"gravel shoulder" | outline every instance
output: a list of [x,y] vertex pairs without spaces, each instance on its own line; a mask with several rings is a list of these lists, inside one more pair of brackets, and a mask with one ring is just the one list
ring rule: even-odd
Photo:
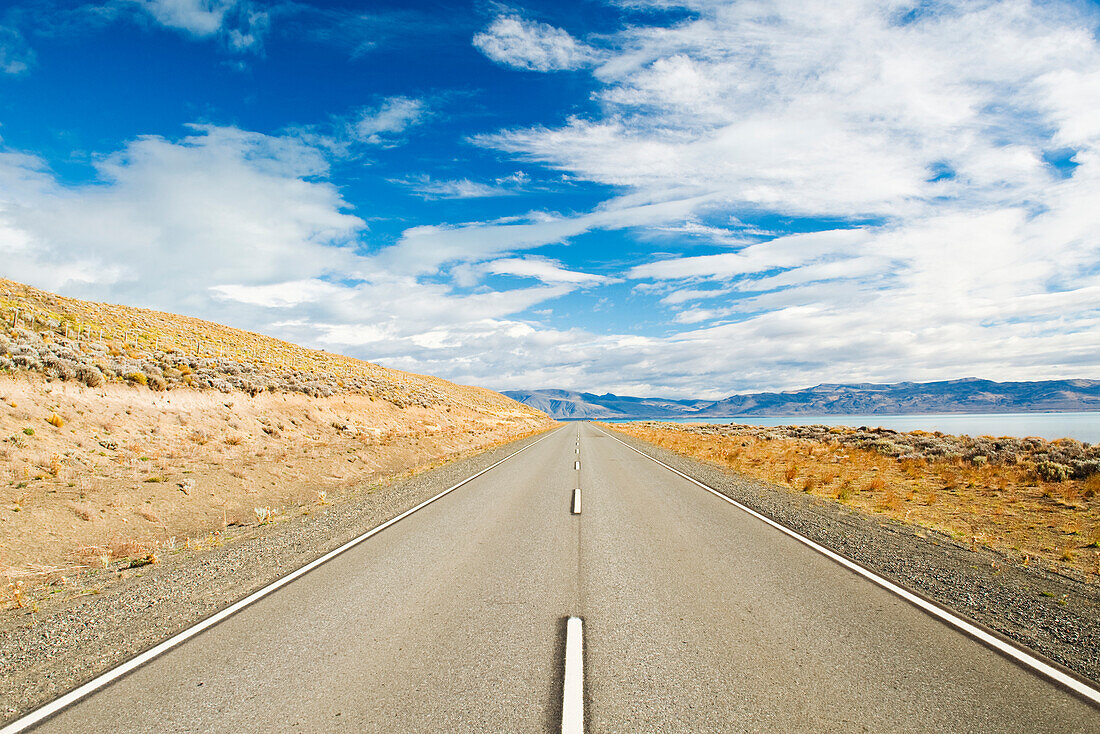
[[223,544],[208,550],[170,553],[159,564],[108,573],[117,576],[100,591],[67,598],[64,592],[42,602],[36,612],[24,608],[0,614],[0,670],[4,671],[0,692],[0,721],[10,720],[45,703],[182,630],[282,576],[546,435],[541,433],[467,457],[371,491],[366,489],[342,502],[318,507],[310,515],[227,535]]
[[1086,678],[1100,682],[1100,588],[1034,565],[1024,566],[1016,560],[985,548],[966,546],[941,533],[854,511],[836,502],[796,492],[683,456],[616,431],[616,437],[719,491],[737,501],[888,578],[907,587],[1035,651]]

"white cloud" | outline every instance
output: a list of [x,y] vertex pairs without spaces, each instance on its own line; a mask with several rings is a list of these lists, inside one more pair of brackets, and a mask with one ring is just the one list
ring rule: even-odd
[[573,271],[562,267],[561,263],[543,257],[525,257],[523,258],[507,258],[489,261],[482,266],[487,272],[497,275],[507,275],[534,278],[546,283],[562,283],[582,285],[593,285],[607,283],[610,279],[600,275]]
[[780,237],[746,247],[739,252],[661,260],[631,268],[627,275],[632,278],[681,279],[693,278],[722,279],[779,268],[800,267],[819,258],[855,248],[868,239],[867,233],[861,229],[824,231]]
[[499,184],[493,185],[472,181],[468,179],[443,180],[435,179],[427,175],[422,175],[393,181],[407,186],[417,193],[427,199],[461,199],[506,196],[514,195],[516,191]]
[[238,0],[134,0],[158,22],[165,26],[186,31],[201,37],[212,35],[219,31],[228,11],[235,6]]
[[197,38],[221,37],[228,49],[235,52],[258,51],[262,49],[264,37],[270,29],[270,13],[249,0],[127,0],[146,12],[154,21],[167,28],[182,31]]
[[[575,272],[545,258],[503,258],[471,270],[473,292],[460,292],[431,272],[428,278],[380,267],[380,257],[357,254],[367,233],[365,222],[346,212],[347,204],[327,178],[328,164],[323,151],[294,137],[262,135],[230,127],[194,126],[190,135],[178,140],[148,135],[97,159],[98,179],[82,185],[65,185],[36,157],[12,151],[0,152],[0,250],[6,277],[77,297],[149,307],[206,318],[396,365],[414,364],[426,372],[446,355],[452,366],[441,373],[479,383],[490,382],[488,368],[494,354],[510,361],[527,347],[534,326],[514,319],[517,313],[605,280],[600,276]],[[497,291],[477,284],[491,273],[535,279],[537,283]],[[478,352],[493,344],[493,353]]]
[[[202,127],[184,139],[140,138],[99,160],[98,182],[66,186],[36,158],[10,152],[0,156],[0,247],[7,275],[67,293],[183,311],[374,359],[390,365],[499,388],[548,386],[644,394],[719,397],[734,391],[797,387],[824,381],[942,379],[974,374],[1003,380],[1092,375],[1099,369],[1100,119],[1097,114],[1100,47],[1092,32],[1100,16],[1083,5],[986,0],[912,9],[899,2],[806,3],[791,1],[740,3],[697,1],[689,18],[668,27],[632,27],[599,41],[605,48],[594,52],[557,29],[515,18],[484,33],[482,50],[499,63],[535,70],[592,66],[596,111],[556,126],[505,130],[473,140],[577,180],[616,187],[600,205],[570,213],[535,210],[518,217],[411,226],[391,245],[378,245],[329,180],[325,148],[303,136],[266,136],[230,128]],[[349,123],[351,137],[374,145],[394,144],[429,111],[422,100],[395,96]],[[612,304],[602,333],[539,323],[549,301],[562,297],[601,299],[620,278],[630,279],[630,301]],[[559,248],[586,235],[589,253],[599,231],[628,230],[644,254],[622,263],[623,250],[597,253],[600,269]],[[435,197],[487,193],[462,177],[405,179]],[[1075,169],[1057,171],[1044,161],[1054,152],[1074,157]],[[819,232],[790,234],[799,217],[820,218]]]
[[191,135],[177,142],[153,136],[136,139],[119,151],[98,160],[99,183],[72,187],[60,184],[39,160],[11,153],[0,162],[0,247],[5,254],[8,277],[77,295],[158,305],[214,313],[204,293],[213,285],[229,283],[251,285],[293,280],[340,271],[351,264],[351,253],[343,247],[364,227],[362,220],[342,212],[346,205],[331,184],[307,179],[327,174],[327,161],[316,152],[292,139],[267,136],[224,127],[195,126]]
[[681,218],[706,203],[703,199],[690,197],[665,201],[634,201],[624,198],[580,216],[561,216],[532,211],[519,221],[513,218],[503,222],[475,222],[456,225],[428,225],[413,227],[404,231],[397,245],[379,254],[378,261],[383,267],[401,272],[423,273],[434,272],[446,263],[483,261],[505,253],[537,248],[548,243],[560,242],[592,230],[644,226]]
[[262,306],[268,308],[286,308],[315,303],[327,299],[341,298],[345,293],[345,289],[318,279],[290,281],[262,285],[225,284],[211,286],[209,290],[215,297],[240,303]]
[[423,122],[430,113],[429,107],[424,100],[400,96],[386,98],[378,107],[363,109],[352,124],[351,129],[354,138],[361,142],[377,145],[393,144],[407,129]]
[[[1075,76],[1095,65],[1095,41],[1069,5],[1038,6],[1020,2],[970,3],[901,26],[896,19],[903,7],[870,2],[823,5],[778,1],[761,3],[694,2],[699,18],[668,28],[642,28],[624,32],[613,40],[622,51],[608,55],[595,71],[606,113],[595,119],[573,119],[563,127],[511,130],[477,140],[598,183],[649,189],[689,186],[727,193],[735,203],[788,213],[831,216],[906,215],[932,198],[947,195],[989,200],[1031,197],[1051,180],[1035,149],[1043,144],[1041,128],[1029,117],[1043,100],[1041,82],[1059,84],[1050,74],[1071,69]],[[935,185],[927,182],[933,165],[946,162],[957,173],[957,181]],[[1061,80],[1062,96],[1075,110],[1092,109],[1072,94],[1069,81]]]
[[669,293],[660,299],[662,304],[673,306],[696,301],[707,300],[724,296],[731,292],[732,288],[708,289],[680,288]]
[[543,23],[527,20],[515,15],[504,15],[496,18],[486,30],[475,35],[472,40],[473,45],[489,58],[497,63],[519,69],[544,72],[548,71],[577,69],[591,62],[595,57],[593,50],[576,40],[566,31]]
[[[523,231],[525,249],[597,228],[637,228],[659,246],[684,237],[727,251],[703,255],[658,254],[625,270],[640,297],[659,293],[671,319],[698,327],[668,337],[587,347],[608,350],[609,370],[589,364],[596,376],[582,387],[605,389],[627,369],[634,382],[690,393],[718,383],[751,389],[847,379],[935,379],[975,373],[1005,379],[1095,375],[1100,359],[1096,346],[1096,269],[1100,261],[1100,120],[1094,101],[1100,91],[1100,13],[1084,4],[1017,1],[911,5],[898,2],[804,3],[793,0],[740,3],[700,0],[688,3],[694,17],[669,27],[633,27],[610,37],[594,72],[601,111],[554,127],[512,128],[473,141],[620,191],[595,210]],[[795,216],[854,222],[825,232],[778,236],[738,220],[763,217],[779,221]],[[674,199],[691,203],[658,217],[635,217],[629,202]],[[511,226],[478,228],[480,240],[516,243]],[[1050,150],[1074,157],[1070,176],[1044,162]],[[728,229],[711,225],[724,217],[734,225]]]

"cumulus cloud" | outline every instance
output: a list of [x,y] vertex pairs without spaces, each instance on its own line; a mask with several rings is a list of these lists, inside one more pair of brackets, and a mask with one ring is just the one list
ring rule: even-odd
[[474,46],[496,63],[518,69],[542,72],[577,69],[591,62],[595,57],[594,51],[574,38],[565,30],[542,23],[528,20],[516,15],[503,15],[498,17],[482,32],[475,35],[472,40]]
[[[902,7],[858,2],[838,6],[778,1],[752,4],[694,3],[698,19],[669,28],[645,28],[624,32],[616,41],[624,50],[609,56],[594,70],[608,114],[594,119],[575,118],[563,127],[519,129],[480,138],[481,142],[599,183],[644,188],[692,185],[727,192],[740,204],[801,215],[902,216],[932,198],[964,196],[985,202],[1032,197],[1051,179],[1040,154],[1046,139],[1036,111],[1057,88],[1064,103],[1079,111],[1086,107],[1070,88],[1095,62],[1095,40],[1073,6],[1018,3],[964,3],[952,12],[934,13],[903,23],[898,17]],[[950,181],[930,182],[933,170],[945,164],[954,173]]]
[[30,156],[8,153],[0,165],[0,242],[8,276],[52,289],[103,300],[127,300],[165,307],[214,314],[206,295],[210,286],[222,283],[260,284],[338,272],[350,266],[351,253],[345,246],[365,226],[360,219],[344,212],[346,205],[332,184],[311,179],[327,174],[327,161],[316,151],[292,139],[268,136],[228,127],[194,126],[191,135],[177,141],[155,136],[142,137],[97,161],[99,180],[91,185],[65,186],[40,161]]

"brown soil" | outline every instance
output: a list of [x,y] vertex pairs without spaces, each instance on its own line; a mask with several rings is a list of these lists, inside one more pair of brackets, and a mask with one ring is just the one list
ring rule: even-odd
[[[459,400],[427,408],[347,393],[321,399],[296,393],[227,393],[181,389],[159,392],[119,383],[92,389],[74,382],[51,381],[35,373],[0,375],[0,571],[8,607],[29,603],[38,583],[128,558],[137,564],[175,547],[211,544],[227,526],[255,525],[337,500],[350,491],[399,474],[431,467],[446,459],[542,430],[552,423],[546,417],[501,397],[495,409],[462,406]],[[465,389],[439,381],[454,391]]]

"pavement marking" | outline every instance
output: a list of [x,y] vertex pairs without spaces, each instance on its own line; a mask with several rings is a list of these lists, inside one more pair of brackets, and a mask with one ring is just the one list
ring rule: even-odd
[[572,514],[577,515],[581,514],[581,498],[580,489],[576,488],[573,492],[572,510]]
[[[579,460],[577,461],[575,461],[575,470],[579,470],[580,466],[580,464]],[[2,732],[0,732],[0,734],[2,734]]]
[[563,700],[561,730],[562,734],[584,734],[583,655],[583,623],[580,617],[569,617],[567,623],[566,643],[564,669]]
[[732,505],[760,520],[910,603],[968,636],[992,648],[1023,666],[1072,691],[1096,705],[1100,705],[1100,689],[1042,660],[1023,649],[986,631],[946,609],[892,582],[878,574],[750,508],[612,435],[599,429],[609,437]]
[[395,517],[381,524],[240,600],[131,659],[7,725],[0,729],[0,734],[17,734],[35,725],[165,653],[182,643],[226,619],[280,588],[288,584],[392,525],[459,488],[552,435],[548,434],[479,471]]

